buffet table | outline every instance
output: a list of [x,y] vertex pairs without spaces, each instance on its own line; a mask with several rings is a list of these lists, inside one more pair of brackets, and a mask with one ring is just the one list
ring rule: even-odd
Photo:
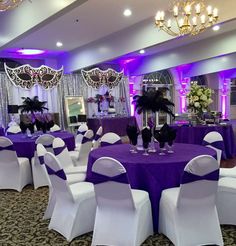
[[135,125],[137,126],[136,118],[133,116],[129,117],[120,117],[100,118],[88,118],[87,121],[88,128],[94,131],[95,134],[96,132],[101,125],[103,128],[103,134],[107,133],[108,132],[113,132],[119,135],[120,136],[125,136],[127,135],[126,130],[127,125]]
[[149,194],[152,207],[154,230],[157,231],[158,227],[158,221],[159,203],[162,190],[179,186],[184,168],[188,162],[196,156],[205,154],[216,157],[216,152],[212,149],[203,146],[188,144],[175,144],[173,148],[174,152],[173,154],[167,154],[163,156],[158,155],[158,153],[153,153],[148,156],[144,156],[142,151],[136,154],[130,154],[130,145],[122,144],[105,147],[99,148],[90,152],[87,171],[87,181],[91,182],[95,181],[91,171],[93,163],[100,157],[111,157],[121,162],[121,164],[126,168],[130,184],[133,189],[139,189],[147,191]]
[[[35,148],[36,150],[35,142],[39,135],[33,135],[32,137],[28,137],[24,134],[14,134],[12,135],[8,135],[7,138],[9,138],[13,143],[18,157],[26,157],[30,159],[34,156]],[[60,131],[62,132],[55,132],[49,133],[52,135],[63,139],[69,151],[70,150],[74,150],[75,146],[75,142],[74,135],[70,133],[65,131]]]
[[224,142],[224,152],[222,156],[226,158],[227,159],[233,158],[235,155],[235,147],[234,134],[233,129],[231,124],[226,124],[228,125],[221,125],[207,126],[203,125],[191,126],[182,126],[172,125],[176,130],[177,128],[177,135],[175,141],[177,143],[185,143],[202,145],[202,143],[204,136],[208,133],[212,131],[216,131],[220,133],[222,135]]

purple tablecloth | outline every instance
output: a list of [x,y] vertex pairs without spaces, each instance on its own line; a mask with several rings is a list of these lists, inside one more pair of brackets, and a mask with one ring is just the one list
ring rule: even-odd
[[137,125],[136,118],[133,116],[129,117],[123,117],[105,118],[88,118],[87,121],[88,128],[91,129],[96,133],[96,132],[101,125],[103,128],[103,134],[107,133],[108,132],[113,132],[119,135],[120,136],[125,136],[127,135],[126,130],[126,128],[128,124],[133,125]]
[[[23,134],[15,134],[13,135],[8,135],[7,138],[9,138],[13,143],[18,157],[26,157],[31,159],[34,155],[35,150],[36,146],[35,145],[35,140],[38,138],[36,137],[29,138]],[[67,146],[68,150],[74,150],[75,146],[75,142],[74,135],[68,132],[52,132],[51,135],[62,138]]]
[[0,136],[5,136],[5,132],[4,128],[0,127]]
[[202,145],[202,141],[205,135],[211,131],[215,131],[219,132],[222,136],[224,140],[224,145],[225,149],[224,152],[224,156],[228,159],[233,158],[235,155],[235,149],[234,134],[233,129],[231,124],[223,126],[222,125],[212,126],[190,126],[192,127],[184,126],[171,126],[177,129],[177,136],[175,142],[178,143],[182,143],[197,144]]
[[148,156],[142,155],[143,151],[136,154],[132,154],[129,152],[130,146],[126,144],[120,144],[122,145],[117,145],[99,148],[90,152],[88,163],[87,174],[86,180],[91,182],[95,181],[92,176],[91,169],[94,161],[101,157],[105,156],[114,158],[122,163],[122,165],[126,168],[130,183],[132,188],[144,190],[148,192],[151,199],[154,229],[156,232],[158,228],[158,223],[159,203],[162,190],[179,186],[184,168],[189,161],[196,156],[206,154],[216,157],[216,153],[214,150],[207,147],[189,144],[175,144],[173,148],[175,153],[161,156],[156,153],[153,153]]

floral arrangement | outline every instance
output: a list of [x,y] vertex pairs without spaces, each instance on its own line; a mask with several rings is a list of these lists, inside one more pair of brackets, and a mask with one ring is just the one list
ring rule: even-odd
[[212,97],[213,92],[214,91],[209,88],[208,88],[198,85],[196,81],[193,81],[191,87],[190,91],[187,95],[188,107],[189,110],[193,111],[191,112],[199,113],[197,114],[205,112],[209,110],[209,106],[213,101],[211,97]]
[[104,101],[105,100],[107,100],[109,102],[114,102],[114,97],[110,94],[107,92],[106,94],[102,95],[98,94],[94,97],[89,97],[87,100],[88,103],[100,103]]

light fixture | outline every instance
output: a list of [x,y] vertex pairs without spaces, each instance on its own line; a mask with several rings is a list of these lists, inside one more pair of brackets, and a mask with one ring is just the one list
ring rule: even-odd
[[123,13],[123,15],[127,17],[132,15],[132,11],[129,9],[125,9]]
[[139,52],[140,54],[144,54],[145,52],[144,48],[143,50],[142,48]]
[[215,27],[214,25],[212,29],[215,31],[217,31],[221,28],[220,27],[219,25],[215,25]]
[[62,47],[63,45],[63,43],[59,41],[56,43],[57,48],[58,47]]
[[0,11],[3,11],[10,10],[18,6],[23,0],[0,0]]
[[195,35],[200,33],[206,30],[206,28],[213,26],[218,20],[218,9],[211,6],[205,6],[205,0],[174,0],[171,5],[171,9],[169,14],[173,16],[173,19],[166,20],[166,15],[164,11],[158,11],[155,18],[155,23],[157,27],[172,36]]
[[20,49],[16,51],[22,55],[37,55],[45,53],[45,51],[44,50],[34,49]]

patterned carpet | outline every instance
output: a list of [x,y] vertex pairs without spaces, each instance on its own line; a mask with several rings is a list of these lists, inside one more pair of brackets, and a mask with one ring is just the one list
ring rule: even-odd
[[[45,245],[60,246],[68,245],[75,246],[87,246],[91,245],[92,233],[87,234],[76,238],[69,244],[61,235],[54,231],[48,231],[48,225],[49,221],[42,220],[43,214],[47,203],[48,195],[48,188],[39,188],[37,191],[33,190],[32,186],[26,186],[21,194],[15,191],[3,190],[0,191],[0,246],[41,246]],[[236,226],[222,226],[222,230],[224,239],[224,246],[236,246]],[[144,242],[143,246],[153,246],[157,245],[162,246],[167,246],[174,245],[164,236],[156,233],[154,236],[150,237]]]

